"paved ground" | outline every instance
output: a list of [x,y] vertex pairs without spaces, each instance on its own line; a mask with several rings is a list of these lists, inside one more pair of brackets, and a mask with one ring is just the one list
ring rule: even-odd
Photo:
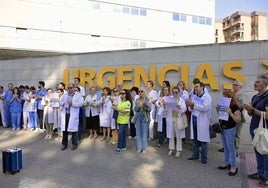
[[[187,158],[191,156],[191,146],[189,142],[183,144],[183,152],[180,159],[176,159],[167,155],[167,142],[159,152],[154,147],[157,141],[151,141],[147,154],[137,154],[135,148],[135,140],[127,140],[127,150],[119,154],[115,154],[114,147],[111,143],[106,143],[100,142],[100,138],[94,141],[88,139],[85,134],[77,150],[71,152],[70,147],[65,151],[60,151],[61,145],[60,141],[48,140],[44,140],[44,133],[40,133],[25,131],[13,131],[0,127],[0,150],[17,146],[23,149],[23,169],[14,175],[0,173],[0,187],[17,188],[30,188],[34,187],[43,188],[105,188],[119,188],[123,187],[132,188],[140,187],[149,188],[156,188],[171,187],[184,188],[188,187],[195,188],[242,188],[246,187],[253,188],[258,182],[249,182],[245,177],[248,172],[253,172],[255,168],[253,150],[249,142],[248,136],[243,136],[241,147],[241,152],[238,161],[239,170],[237,175],[233,177],[227,175],[228,170],[218,170],[216,167],[220,165],[224,154],[217,151],[220,147],[219,138],[214,139],[209,145],[209,159],[207,165],[202,165],[199,160],[193,161],[188,161]],[[247,129],[242,134],[248,135]],[[2,170],[2,163],[0,167]]]

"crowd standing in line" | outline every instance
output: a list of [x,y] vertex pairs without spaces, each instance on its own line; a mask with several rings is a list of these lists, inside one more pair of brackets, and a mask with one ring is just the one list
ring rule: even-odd
[[[85,127],[89,132],[89,140],[96,140],[101,133],[102,135],[101,141],[110,142],[116,146],[115,150],[117,154],[127,149],[126,130],[130,127],[130,134],[129,139],[136,139],[136,149],[137,153],[147,153],[148,142],[156,138],[154,134],[154,126],[157,126],[158,134],[158,143],[155,148],[160,149],[165,141],[169,142],[168,147],[170,157],[174,154],[176,158],[180,158],[182,150],[182,139],[185,138],[185,128],[179,130],[176,121],[186,114],[190,117],[185,127],[190,126],[192,145],[192,156],[187,160],[198,160],[201,156],[201,163],[205,165],[208,161],[208,144],[210,140],[209,128],[211,117],[211,110],[212,100],[209,93],[204,84],[197,77],[193,81],[193,89],[188,92],[183,81],[179,81],[175,87],[170,86],[169,81],[165,80],[160,91],[154,90],[154,81],[148,80],[145,87],[133,87],[130,91],[123,88],[123,83],[118,83],[115,88],[104,87],[101,91],[94,85],[90,86],[88,95],[86,96],[86,91],[80,84],[80,78],[76,77],[73,83],[68,83],[66,90],[64,82],[59,83],[55,89],[50,88],[46,89],[44,81],[38,81],[38,90],[33,86],[25,86],[13,87],[12,83],[8,83],[8,89],[4,92],[4,87],[0,85],[0,108],[2,121],[2,125],[7,128],[12,126],[12,130],[17,131],[21,129],[40,132],[46,132],[45,139],[51,139],[55,133],[59,136],[55,139],[63,141],[61,150],[68,149],[68,132],[72,133],[72,145],[71,150],[76,150],[82,137],[83,123],[83,118],[85,117]],[[245,120],[242,112],[244,108],[252,118],[250,125],[250,133],[253,138],[254,130],[259,123],[260,116],[260,112],[265,110],[268,115],[268,96],[267,90],[268,80],[266,76],[259,76],[254,83],[254,90],[259,91],[252,99],[251,104],[246,104],[241,95],[240,90],[242,86],[241,82],[234,81],[232,91],[223,91],[223,96],[231,99],[230,107],[226,111],[229,115],[228,120],[219,122],[224,126],[221,135],[224,154],[223,165],[218,167],[218,169],[229,169],[228,175],[233,176],[239,171],[236,165],[236,155],[239,144],[240,131],[241,125]],[[268,161],[267,156],[260,154],[255,150],[258,167],[257,172],[248,176],[248,178],[257,179],[261,180],[259,186],[267,186],[268,172]],[[173,101],[173,105],[169,101]]]

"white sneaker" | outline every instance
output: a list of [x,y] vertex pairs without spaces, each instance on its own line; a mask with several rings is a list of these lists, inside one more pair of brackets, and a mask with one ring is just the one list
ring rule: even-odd
[[169,150],[168,155],[169,156],[171,156],[173,151],[174,150]]
[[48,139],[49,135],[47,134],[45,137],[45,139]]
[[180,150],[179,152],[178,150],[175,156],[175,158],[180,158],[181,154]]
[[132,140],[132,136],[128,136],[129,141],[131,138]]
[[15,129],[18,131],[21,129],[19,128]]
[[16,130],[16,128],[12,128],[12,130]]
[[34,128],[30,128],[29,131],[34,131]]

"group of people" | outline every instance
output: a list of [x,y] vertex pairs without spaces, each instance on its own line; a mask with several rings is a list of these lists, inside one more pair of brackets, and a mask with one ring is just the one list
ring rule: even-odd
[[[61,150],[65,150],[68,146],[68,132],[72,132],[72,151],[78,147],[78,142],[81,138],[83,127],[83,117],[85,116],[86,127],[89,131],[89,139],[95,139],[102,133],[101,141],[110,142],[117,144],[115,153],[119,153],[127,149],[126,136],[126,131],[129,126],[130,132],[130,138],[135,137],[137,153],[147,153],[147,143],[156,137],[154,134],[154,126],[157,125],[158,137],[158,142],[155,149],[161,149],[164,141],[168,140],[169,156],[173,155],[178,159],[182,151],[182,139],[185,138],[185,127],[190,126],[191,137],[192,141],[192,156],[187,160],[197,160],[201,156],[201,163],[206,164],[208,160],[208,142],[210,142],[210,137],[209,126],[211,121],[212,105],[212,99],[204,84],[197,77],[193,81],[193,89],[189,91],[185,90],[185,85],[183,81],[179,81],[176,86],[172,87],[167,79],[163,84],[159,92],[154,89],[154,82],[149,80],[144,87],[133,87],[129,90],[123,88],[123,84],[120,83],[113,89],[106,87],[99,91],[96,86],[90,86],[89,91],[89,95],[85,96],[85,89],[80,86],[80,78],[74,78],[74,82],[68,84],[66,89],[64,83],[59,83],[55,91],[50,88],[46,89],[44,81],[39,81],[37,91],[34,86],[22,86],[13,88],[13,84],[8,84],[8,90],[4,91],[4,87],[0,86],[0,104],[2,123],[4,127],[12,126],[12,130],[20,130],[21,128],[33,130],[41,130],[46,129],[46,139],[52,139],[53,129],[57,128],[59,137],[62,141],[62,146]],[[225,110],[229,117],[225,120],[219,119],[220,124],[222,128],[221,137],[224,153],[224,164],[218,167],[219,170],[229,169],[228,176],[234,176],[238,171],[236,160],[237,152],[242,124],[245,120],[243,113],[244,108],[252,118],[250,125],[250,134],[254,138],[254,129],[258,126],[260,118],[261,111],[268,113],[268,93],[267,88],[268,82],[268,78],[262,75],[258,77],[254,84],[254,90],[259,91],[252,99],[251,103],[246,103],[241,96],[240,90],[242,86],[241,82],[233,81],[233,90],[224,90],[222,93],[223,97],[230,98],[230,104]],[[259,186],[267,186],[268,172],[268,156],[262,155],[255,150],[258,165],[257,172],[247,177],[260,180]],[[218,105],[215,110],[222,110]]]

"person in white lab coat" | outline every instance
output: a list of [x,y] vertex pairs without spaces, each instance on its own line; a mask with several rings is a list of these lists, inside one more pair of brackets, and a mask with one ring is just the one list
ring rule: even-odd
[[67,89],[68,87],[68,94],[67,99],[65,103],[66,113],[66,118],[65,127],[62,129],[63,133],[62,146],[61,150],[65,150],[67,148],[68,144],[68,132],[71,132],[72,134],[72,146],[71,150],[73,150],[77,149],[78,145],[77,139],[79,120],[79,112],[80,108],[83,104],[83,99],[81,94],[77,92],[75,92],[74,84],[73,83],[69,83]]
[[203,164],[207,164],[207,151],[208,153],[207,143],[210,142],[209,126],[210,122],[211,112],[211,98],[207,91],[206,93],[205,91],[204,84],[200,81],[194,84],[194,94],[191,98],[191,99],[186,102],[187,107],[191,110],[191,128],[190,126],[191,134],[191,138],[193,141],[192,145],[193,153],[191,157],[187,159],[190,160],[194,160],[199,159],[199,147],[201,147],[201,163]]

